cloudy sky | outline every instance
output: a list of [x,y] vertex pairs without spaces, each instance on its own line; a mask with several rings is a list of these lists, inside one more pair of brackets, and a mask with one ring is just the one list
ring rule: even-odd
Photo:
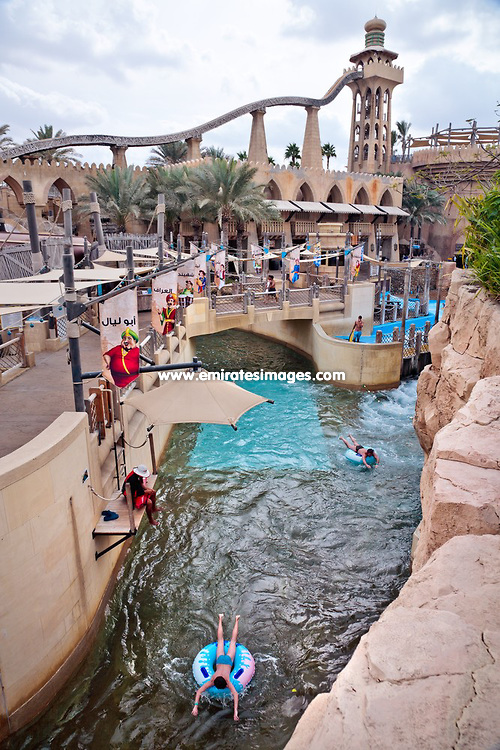
[[[500,115],[495,114],[500,96],[500,0],[359,0],[354,4],[328,0],[185,0],[69,0],[0,0],[0,124],[10,124],[10,136],[19,144],[43,123],[70,134],[161,135],[193,127],[236,107],[261,98],[287,95],[321,97],[349,64],[349,56],[364,47],[364,23],[376,14],[387,22],[385,47],[400,54],[396,63],[405,68],[405,81],[393,95],[393,128],[396,119],[410,120],[412,135],[427,135],[434,125],[464,127],[468,118],[475,117],[480,125],[496,125]],[[268,109],[265,119],[269,153],[281,164],[287,143],[302,144],[306,111],[296,107]],[[352,95],[346,88],[335,101],[320,111],[321,141],[334,143],[337,149],[336,169],[345,169]],[[204,145],[223,146],[228,153],[247,150],[252,116],[246,115],[204,136]],[[109,163],[112,155],[107,147],[79,148],[84,160]],[[144,164],[150,148],[128,150],[128,163]]]

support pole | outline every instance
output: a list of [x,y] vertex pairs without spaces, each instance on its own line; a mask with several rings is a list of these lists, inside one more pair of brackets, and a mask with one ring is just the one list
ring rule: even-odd
[[36,274],[42,267],[42,261],[43,257],[41,251],[37,226],[34,194],[32,188],[32,182],[29,180],[23,180],[23,196],[27,218],[31,249],[31,254],[33,270]]
[[64,252],[63,259],[63,265],[65,292],[64,296],[67,316],[68,320],[67,329],[69,353],[72,375],[75,411],[80,412],[85,412],[84,394],[82,378],[82,373],[79,340],[79,328],[74,310],[76,303],[76,292],[74,284],[74,260],[72,252]]
[[181,260],[182,250],[182,238],[180,232],[177,236],[177,260],[178,264]]
[[133,249],[132,245],[126,245],[126,256],[128,273],[127,274],[127,282],[134,282],[134,260]]
[[401,368],[403,365],[404,353],[404,349],[406,330],[405,331],[408,306],[409,295],[411,276],[411,272],[410,268],[405,269],[404,288],[404,292],[403,305],[401,327],[402,355]]
[[96,192],[90,192],[90,209],[94,224],[94,229],[98,245],[98,255],[101,255],[106,249],[102,227],[100,212],[100,207],[97,198]]
[[381,320],[380,322],[382,326],[385,322],[386,308],[387,284],[387,274],[385,271],[384,276],[382,283],[381,292]]
[[155,451],[153,432],[149,432],[148,437],[150,449],[151,459],[152,470],[152,474],[157,474],[157,467]]
[[437,289],[436,308],[435,312],[434,325],[438,322],[439,318],[440,306],[442,290],[442,280],[443,270],[442,263],[439,264],[438,276]]
[[133,503],[131,489],[130,484],[127,482],[125,486],[125,493],[126,499],[129,518],[130,528],[130,532],[135,533],[136,529],[134,516],[133,509]]
[[424,289],[423,293],[422,314],[424,315],[428,315],[429,309],[430,287],[431,273],[431,264],[426,262],[425,268]]
[[164,239],[164,231],[165,209],[165,197],[163,193],[158,194],[157,215],[158,248],[159,268],[162,269],[164,265],[163,243]]

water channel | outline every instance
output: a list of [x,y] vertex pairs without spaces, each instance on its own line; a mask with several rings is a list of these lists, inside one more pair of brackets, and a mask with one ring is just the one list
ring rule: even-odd
[[[408,380],[397,390],[375,393],[350,391],[315,383],[259,382],[243,386],[274,399],[275,405],[263,404],[242,417],[235,433],[230,427],[182,425],[174,430],[160,470],[158,486],[164,510],[157,531],[146,525],[135,540],[121,574],[98,642],[57,703],[35,724],[6,743],[9,749],[58,748],[184,748],[195,750],[250,748],[268,750],[284,747],[306,705],[319,692],[329,690],[338,672],[345,666],[359,640],[397,593],[407,578],[411,535],[419,519],[419,478],[423,458],[411,424],[417,384]],[[234,723],[231,710],[202,700],[197,720],[190,715],[195,687],[190,668],[197,651],[214,639],[218,611],[225,613],[228,632],[237,613],[241,615],[239,640],[254,653],[257,674],[240,703],[240,723]],[[310,371],[311,363],[284,347],[240,331],[199,339],[197,354],[213,369],[237,370]],[[338,435],[350,432],[381,455],[381,467],[370,472],[347,463]]]

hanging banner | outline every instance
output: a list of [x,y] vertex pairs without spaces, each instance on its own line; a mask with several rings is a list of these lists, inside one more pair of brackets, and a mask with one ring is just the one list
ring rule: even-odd
[[288,255],[289,263],[289,279],[291,283],[295,283],[299,280],[300,266],[300,247],[302,246],[298,246],[292,249]]
[[221,249],[219,245],[215,243],[211,243],[211,255],[213,256],[217,254]]
[[137,294],[136,289],[126,290],[118,295],[99,304],[101,347],[103,357],[102,374],[108,381],[121,388],[125,387],[135,380],[139,374],[139,336]]
[[201,252],[200,248],[195,245],[192,241],[190,241],[189,246],[190,254],[191,256],[195,256],[199,253]]
[[314,257],[313,261],[316,268],[320,268],[319,267],[321,263],[321,246],[320,242],[316,242],[314,246]]
[[185,262],[177,268],[177,280],[178,300],[180,307],[187,307],[192,303],[194,295],[195,271],[195,259],[193,259]]
[[215,279],[215,284],[218,289],[222,289],[225,284],[225,274],[226,254],[225,250],[219,250],[214,257]]
[[177,271],[171,271],[158,276],[152,280],[152,316],[151,320],[153,328],[159,333],[165,335],[169,335],[173,333],[176,319],[176,311],[178,306]]
[[194,292],[194,297],[201,297],[206,296],[207,272],[207,258],[208,254],[201,253],[194,259],[195,269]]
[[358,276],[360,268],[363,258],[364,244],[360,244],[353,248],[351,258],[351,281]]
[[256,272],[260,274],[262,271],[262,249],[257,245],[251,243],[251,252],[253,260],[253,266]]

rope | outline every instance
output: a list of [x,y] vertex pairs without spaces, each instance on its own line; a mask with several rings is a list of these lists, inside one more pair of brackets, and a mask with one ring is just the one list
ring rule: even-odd
[[90,202],[89,207],[90,212],[92,213],[96,213],[100,214],[100,206],[98,202]]
[[34,192],[30,191],[31,192],[23,192],[23,196],[24,204],[35,204],[35,199]]
[[122,438],[124,443],[129,447],[136,449],[138,449],[144,446],[149,439],[149,434],[152,429],[153,429],[154,425],[151,425],[147,430],[148,435],[146,437],[143,443],[137,446],[135,446],[129,443],[124,437]]
[[91,492],[96,496],[102,500],[106,502],[109,502],[113,499],[104,497],[95,491],[91,485],[89,485]]

